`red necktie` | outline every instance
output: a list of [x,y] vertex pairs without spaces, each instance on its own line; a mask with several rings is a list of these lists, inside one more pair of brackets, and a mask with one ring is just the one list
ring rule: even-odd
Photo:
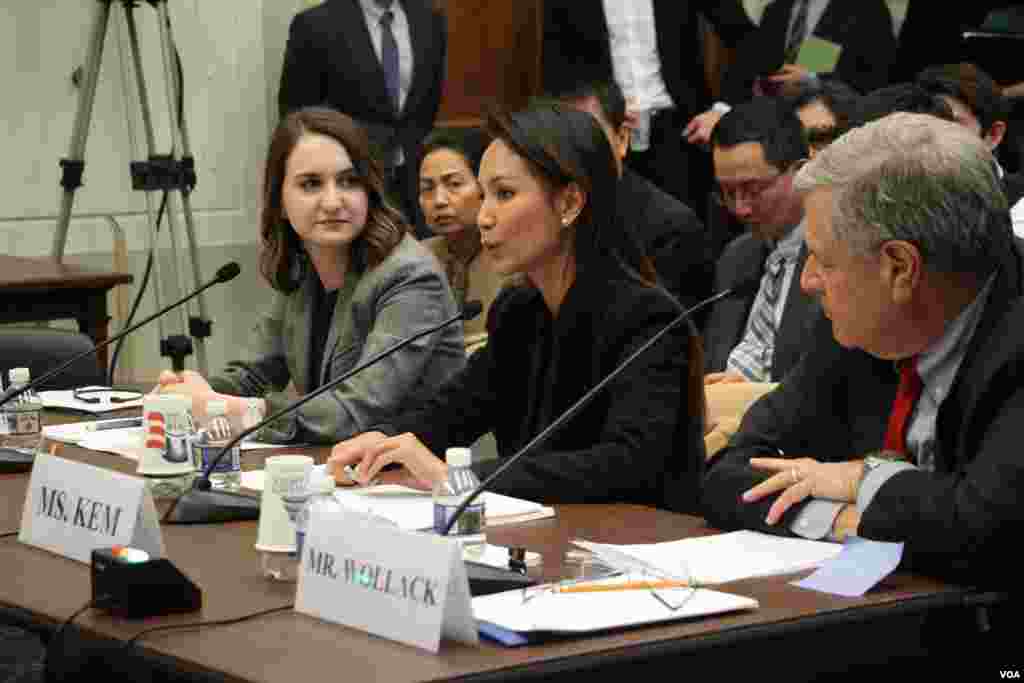
[[892,407],[884,444],[884,449],[895,451],[907,456],[906,434],[909,420],[923,387],[923,383],[916,369],[917,355],[898,361],[900,376],[899,386]]

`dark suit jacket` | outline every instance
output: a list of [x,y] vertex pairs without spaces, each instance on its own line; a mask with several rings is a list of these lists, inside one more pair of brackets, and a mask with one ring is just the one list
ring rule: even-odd
[[619,183],[617,210],[622,224],[632,226],[638,240],[652,261],[658,274],[666,288],[679,299],[683,307],[689,307],[710,295],[714,275],[715,257],[712,242],[701,221],[691,209],[627,167]]
[[[841,45],[843,50],[833,75],[862,93],[884,86],[889,83],[889,71],[895,60],[897,45],[890,12],[884,0],[831,0],[812,34]],[[733,105],[749,100],[752,96],[752,87],[755,79],[780,68],[783,63],[791,13],[795,0],[776,0],[765,9],[757,34],[740,44],[733,63],[726,71],[722,89],[723,100]]]
[[[1019,568],[1010,561],[1024,529],[1024,460],[1020,456],[1021,426],[1024,420],[1024,303],[1021,299],[1019,257],[1014,252],[1000,270],[983,313],[947,398],[940,407],[936,425],[936,472],[917,470],[899,472],[883,485],[863,515],[857,534],[868,539],[905,542],[904,566],[956,580],[991,585],[1017,579]],[[751,406],[731,444],[713,464],[705,480],[704,513],[710,524],[725,529],[744,527],[783,535],[802,506],[797,504],[772,528],[763,521],[774,495],[759,503],[743,504],[738,495],[766,477],[746,464],[753,455],[779,452],[833,462],[849,460],[881,448],[898,380],[893,364],[858,350],[841,348],[832,337],[830,324],[822,315],[816,328],[817,342],[780,387]]]
[[[481,478],[488,475],[506,458],[515,453],[678,314],[675,305],[659,291],[624,278],[580,271],[553,321],[538,290],[527,286],[505,288],[488,312],[489,343],[470,357],[467,366],[417,411],[390,421],[381,429],[387,433],[413,432],[437,455],[449,446],[467,446],[489,430],[495,434],[500,459],[474,465]],[[667,490],[682,491],[671,500],[675,509],[695,512],[704,455],[701,412],[687,402],[684,379],[688,370],[687,349],[692,329],[684,323],[662,338],[536,451],[522,459],[495,482],[495,491],[549,503],[628,502],[663,506]]]
[[[702,48],[698,35],[698,12],[706,17],[726,44],[733,45],[756,29],[737,0],[653,0],[658,53],[660,57],[662,77],[677,109],[687,117],[703,111],[711,102],[704,74]],[[607,23],[602,0],[544,0],[542,74],[544,89],[548,92],[562,90],[586,80],[614,80]]]
[[[812,299],[804,294],[800,286],[800,275],[807,257],[806,247],[801,248],[788,291],[780,327],[776,335],[771,374],[774,381],[780,380],[797,362],[803,352],[807,350],[807,332],[818,307]],[[706,373],[724,371],[729,354],[742,338],[757,291],[755,287],[753,292],[746,296],[736,296],[720,300],[713,307],[704,330],[705,362]],[[738,237],[726,247],[718,261],[713,292],[723,291],[749,281],[757,281],[763,276],[765,260],[770,252],[769,246],[748,232]]]
[[372,142],[381,154],[379,160],[388,165],[397,146],[403,150],[411,180],[418,174],[419,144],[433,126],[439,106],[445,69],[447,30],[444,15],[427,0],[399,0],[407,16],[414,61],[412,82],[402,111],[397,113],[386,89],[384,72],[373,46],[362,8],[357,0],[330,0],[298,13],[291,22],[281,78],[278,100],[281,115],[305,106],[325,105],[350,115],[365,126]]

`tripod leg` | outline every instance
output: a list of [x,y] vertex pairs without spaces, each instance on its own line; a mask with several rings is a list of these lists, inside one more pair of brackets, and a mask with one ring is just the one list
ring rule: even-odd
[[74,199],[74,193],[81,184],[81,177],[84,170],[84,153],[89,130],[110,11],[111,0],[99,0],[95,4],[84,75],[84,80],[81,84],[68,157],[61,160],[63,175],[61,182],[62,188],[58,220],[51,252],[51,257],[59,263],[63,257]]
[[[173,155],[176,161],[191,158],[191,154],[184,112],[179,117],[175,116],[175,107],[180,97],[182,85],[179,81],[173,49],[174,45],[166,0],[160,0],[154,4],[157,11],[164,59],[165,80],[171,114],[171,125],[175,151]],[[199,266],[199,255],[195,233],[194,218],[190,200],[191,187],[184,186],[179,189],[186,232],[187,243],[191,262],[194,288],[198,288],[202,282]],[[205,337],[209,335],[209,320],[204,293],[195,298],[199,311],[198,324],[195,329],[190,325],[189,329],[196,342],[197,360],[200,371],[204,376],[208,376],[208,367],[205,342]],[[180,158],[176,153],[180,148],[181,152]]]
[[[156,153],[156,146],[150,106],[142,66],[137,29],[132,5],[128,3],[124,4],[129,43],[138,94],[138,102],[142,119],[148,158],[152,158]],[[153,190],[144,192],[149,230],[147,245],[153,255],[153,275],[151,279],[157,311],[162,308],[162,298],[161,293],[162,279],[160,261],[157,249],[159,242],[157,214]],[[159,339],[165,339],[164,320],[160,317],[157,321]]]

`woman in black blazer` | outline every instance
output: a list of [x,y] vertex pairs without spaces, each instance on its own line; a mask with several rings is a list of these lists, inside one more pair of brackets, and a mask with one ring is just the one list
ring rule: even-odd
[[[655,271],[630,234],[615,220],[616,166],[607,137],[591,115],[549,104],[510,115],[494,115],[487,123],[494,140],[485,152],[479,174],[485,197],[478,219],[485,258],[500,275],[516,275],[520,284],[504,289],[488,313],[489,344],[471,358],[467,366],[418,409],[335,446],[329,462],[340,483],[351,483],[341,467],[353,464],[359,484],[379,478],[427,489],[446,478],[448,468],[440,457],[449,446],[467,446],[489,430],[495,432],[499,460],[473,464],[478,475],[484,478],[679,314],[678,303],[655,283]],[[681,324],[643,355],[536,451],[508,470],[495,484],[496,491],[549,503],[594,502],[631,502],[695,511],[698,483],[703,464],[703,399],[699,342],[692,325]],[[398,471],[381,471],[392,462],[403,466]],[[665,489],[675,490],[669,501]]]

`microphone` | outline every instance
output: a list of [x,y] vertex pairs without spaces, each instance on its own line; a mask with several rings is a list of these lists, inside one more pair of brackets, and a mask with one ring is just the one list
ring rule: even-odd
[[696,312],[718,301],[735,296],[746,296],[757,291],[760,285],[760,279],[754,278],[742,282],[733,287],[719,292],[686,309],[623,361],[604,378],[519,450],[507,459],[489,476],[481,482],[471,494],[457,507],[440,533],[443,536],[448,534],[466,508],[498,478],[521,458],[545,443],[557,429],[574,416],[594,398],[600,391],[668,333]]
[[[240,272],[240,266],[235,262],[230,262],[218,269],[214,278],[191,293],[95,346],[78,354],[23,386],[5,391],[0,397],[0,407],[23,393],[40,385],[62,372],[73,364],[92,354],[98,353],[111,344],[146,324],[194,298],[207,289],[217,284],[227,282],[235,278]],[[6,464],[27,465],[31,463],[33,456],[6,449],[0,449],[0,466]]]
[[211,490],[210,475],[224,456],[243,439],[268,424],[293,411],[370,366],[421,338],[434,333],[456,322],[476,318],[484,308],[480,301],[474,300],[466,304],[462,311],[438,324],[414,334],[396,343],[288,405],[269,415],[255,425],[243,430],[223,447],[193,482],[192,488],[181,495],[171,504],[162,521],[166,523],[194,524],[251,519],[259,519],[259,499],[242,494]]

